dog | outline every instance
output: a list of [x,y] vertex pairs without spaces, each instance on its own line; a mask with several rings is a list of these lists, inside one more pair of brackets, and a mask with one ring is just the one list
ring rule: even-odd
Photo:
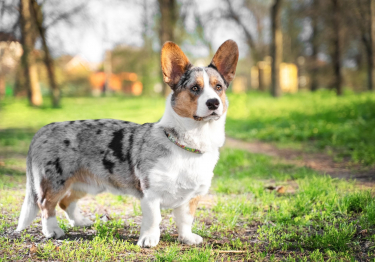
[[199,198],[208,192],[213,175],[213,170],[219,158],[219,148],[223,146],[225,139],[225,122],[228,106],[228,101],[225,93],[230,83],[234,79],[239,53],[237,44],[232,40],[228,40],[219,47],[208,67],[194,67],[177,44],[168,41],[163,45],[161,53],[161,64],[164,82],[173,90],[167,99],[165,112],[159,122],[140,124],[111,119],[83,120],[52,123],[41,128],[33,138],[27,155],[26,186],[26,194],[22,207],[16,231],[21,231],[29,226],[40,209],[42,220],[42,231],[46,238],[61,238],[65,232],[58,226],[55,209],[58,204],[64,211],[71,226],[90,226],[93,222],[81,214],[76,202],[87,194],[96,194],[107,191],[117,194],[128,194],[140,199],[143,217],[138,245],[142,247],[153,247],[158,244],[160,237],[161,208],[172,208],[178,231],[178,241],[190,245],[202,244],[202,236],[192,233],[192,225]]

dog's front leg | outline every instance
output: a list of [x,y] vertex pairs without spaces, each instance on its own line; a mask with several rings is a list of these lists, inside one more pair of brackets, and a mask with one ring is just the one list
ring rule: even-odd
[[196,234],[192,233],[192,225],[194,218],[195,211],[200,197],[195,197],[185,204],[173,210],[174,215],[178,230],[178,240],[186,244],[191,245],[195,245],[203,243],[203,238]]
[[157,245],[159,241],[160,237],[160,229],[159,225],[161,221],[160,204],[159,200],[143,198],[141,201],[141,207],[143,216],[142,221],[140,237],[136,245],[143,247],[153,247]]

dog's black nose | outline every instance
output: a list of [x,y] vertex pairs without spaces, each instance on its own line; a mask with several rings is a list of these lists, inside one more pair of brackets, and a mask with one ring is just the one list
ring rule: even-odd
[[218,99],[214,98],[215,99],[211,99],[207,100],[206,104],[209,109],[211,110],[215,110],[219,107],[220,103]]

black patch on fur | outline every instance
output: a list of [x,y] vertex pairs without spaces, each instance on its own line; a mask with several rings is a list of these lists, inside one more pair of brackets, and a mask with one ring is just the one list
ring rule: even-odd
[[106,159],[107,154],[103,157],[102,161],[104,168],[109,171],[109,173],[113,174],[113,170],[115,163],[114,163],[111,161]]
[[74,124],[76,122],[74,121],[69,121],[69,124]]
[[93,121],[97,122],[101,120],[100,119],[96,119]]
[[63,172],[63,171],[61,167],[59,158],[55,158],[57,159],[53,162],[53,164],[55,167],[56,172],[61,176]]
[[216,70],[221,77],[223,81],[227,88],[229,87],[229,83],[227,82],[223,76],[218,70],[216,66],[211,63],[210,62],[210,66],[209,64],[208,67],[213,69]]
[[70,143],[71,142],[67,139],[63,141],[66,146],[69,147]]
[[182,76],[180,79],[179,84],[178,82],[177,87],[181,87],[180,86],[184,88],[186,87],[187,83],[190,79],[191,75],[193,72],[203,70],[200,67],[196,67],[190,70],[187,70]]
[[132,131],[128,141],[129,142],[128,146],[128,150],[126,155],[126,159],[128,163],[130,171],[130,172],[134,177],[134,167],[132,161],[133,163],[132,158],[132,153],[131,153],[133,146],[133,141],[134,131]]
[[60,186],[64,185],[65,181],[66,180],[62,179],[57,182]]
[[48,141],[49,140],[46,140],[42,143],[46,144]]
[[84,123],[86,121],[84,120],[79,120],[79,122]]
[[124,135],[123,134],[123,129],[120,129],[120,130],[113,132],[113,137],[108,147],[113,150],[113,155],[117,157],[121,162],[125,161],[125,157],[122,151],[123,147],[123,143],[122,145]]
[[48,165],[52,165],[52,161],[48,161],[47,164]]
[[104,154],[104,151],[100,151],[100,154]]
[[147,189],[151,186],[150,185],[148,177],[145,177],[143,180],[144,188]]
[[98,134],[101,134],[101,130],[99,128],[96,133],[96,134],[100,135]]

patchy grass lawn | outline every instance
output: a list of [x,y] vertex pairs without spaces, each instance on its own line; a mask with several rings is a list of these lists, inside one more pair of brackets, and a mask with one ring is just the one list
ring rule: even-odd
[[[271,157],[228,148],[222,150],[220,160],[215,169],[215,175],[210,193],[199,205],[193,231],[204,238],[204,246],[192,247],[177,243],[177,232],[170,210],[162,211],[161,240],[157,248],[141,249],[135,245],[140,232],[141,214],[139,202],[133,198],[106,194],[85,197],[81,203],[82,211],[96,223],[90,228],[71,228],[58,208],[59,223],[67,234],[62,240],[46,240],[41,233],[40,216],[23,234],[14,234],[24,195],[25,181],[25,156],[32,137],[40,127],[51,122],[95,118],[117,118],[141,123],[157,121],[163,113],[164,103],[163,99],[125,98],[106,98],[65,98],[61,109],[35,109],[27,107],[25,100],[8,100],[1,104],[0,117],[0,261],[30,260],[87,261],[148,261],[324,261],[375,261],[375,203],[373,192],[358,189],[354,181],[344,181],[321,175],[309,169],[281,163]],[[261,139],[285,142],[309,143],[315,147],[331,147],[351,156],[355,160],[355,153],[363,148],[369,155],[362,163],[374,163],[371,155],[374,129],[369,130],[373,124],[374,104],[375,96],[368,94],[338,98],[323,92],[315,95],[305,94],[284,97],[279,100],[273,100],[262,94],[252,93],[241,96],[231,94],[227,130],[230,135],[244,139]],[[352,149],[345,145],[344,141],[350,142]]]
[[65,230],[66,236],[60,240],[46,240],[41,233],[40,218],[35,221],[32,226],[21,234],[13,234],[23,200],[25,178],[24,173],[13,168],[13,164],[8,162],[0,168],[0,261],[19,260],[27,260],[112,261],[116,260],[197,261],[245,260],[270,261],[319,261],[323,260],[338,261],[368,260],[375,261],[375,201],[370,191],[357,190],[354,183],[320,175],[311,170],[278,163],[269,157],[227,148],[222,151],[220,160],[215,170],[215,176],[210,194],[199,204],[193,231],[204,237],[205,244],[200,247],[191,247],[177,243],[177,233],[170,210],[163,211],[162,233],[159,245],[152,249],[141,249],[135,245],[139,234],[141,219],[141,211],[138,201],[130,197],[116,196],[105,194],[94,197],[90,196],[83,199],[81,205],[84,213],[96,222],[91,228],[73,228],[69,226],[61,211],[58,212],[60,226]]

